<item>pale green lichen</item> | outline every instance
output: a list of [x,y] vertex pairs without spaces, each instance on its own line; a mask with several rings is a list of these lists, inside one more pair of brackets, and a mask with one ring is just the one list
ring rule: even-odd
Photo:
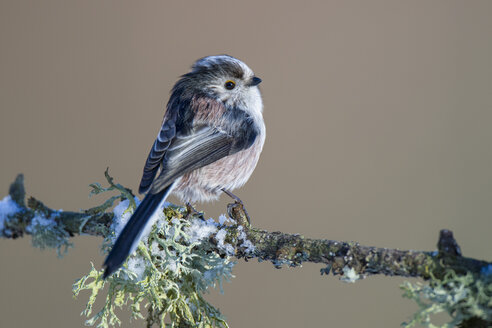
[[[453,271],[449,271],[442,280],[434,278],[430,279],[428,284],[419,283],[413,284],[406,282],[400,287],[404,290],[404,297],[414,300],[420,308],[410,322],[401,324],[405,327],[411,327],[417,324],[432,328],[448,328],[455,327],[463,322],[472,318],[482,320],[486,322],[492,322],[492,276],[483,274],[478,278],[470,273],[463,275],[458,275]],[[440,313],[446,313],[451,317],[451,321],[442,325],[433,325],[431,316]]]
[[129,210],[133,210],[137,207],[131,190],[126,188],[120,184],[113,182],[114,178],[109,175],[109,168],[107,168],[105,172],[105,177],[108,182],[110,186],[105,188],[101,186],[98,182],[89,185],[92,189],[89,196],[96,195],[106,192],[115,190],[120,191],[121,195],[111,197],[107,200],[101,205],[90,209],[86,211],[88,214],[93,213],[101,213],[105,211],[110,208],[117,199],[121,199],[122,200],[127,199],[130,203]]
[[[229,327],[220,313],[202,297],[209,287],[221,286],[223,280],[232,279],[232,268],[234,264],[229,257],[223,257],[212,251],[207,239],[198,240],[189,232],[193,222],[182,218],[186,211],[183,207],[168,206],[157,221],[149,235],[141,242],[137,251],[127,261],[123,268],[105,280],[102,279],[103,271],[92,268],[90,272],[75,283],[72,289],[76,297],[82,290],[89,290],[91,294],[86,309],[81,313],[91,318],[86,321],[87,325],[96,325],[101,328],[121,323],[115,313],[116,308],[128,307],[133,318],[143,318],[141,308],[144,304],[148,311],[147,324],[157,323],[162,327]],[[91,317],[96,298],[105,286],[109,288],[103,308],[96,314]],[[109,244],[114,236],[108,236],[105,241]],[[210,226],[215,224],[209,221]]]
[[[31,201],[34,206],[34,216],[31,220],[30,224],[26,227],[26,231],[32,235],[32,245],[40,249],[55,248],[59,257],[63,256],[73,244],[69,241],[70,235],[66,230],[61,220],[58,220],[61,211],[54,211],[47,208],[39,201],[32,199]],[[103,213],[112,206],[117,199],[128,199],[130,203],[129,209],[134,209],[136,206],[131,191],[119,184],[113,183],[113,178],[109,175],[108,168],[105,172],[105,176],[110,186],[105,188],[98,183],[91,184],[92,189],[90,193],[90,196],[114,190],[119,191],[120,195],[111,197],[105,201],[102,205],[86,210],[87,218],[79,227],[79,233],[82,233],[84,226],[91,217],[91,215]]]
[[55,212],[49,217],[45,217],[43,214],[39,213],[33,217],[30,224],[26,229],[31,233],[32,241],[33,246],[41,249],[52,248],[56,249],[58,257],[61,257],[67,253],[69,247],[73,247],[72,243],[68,241],[70,237],[69,233],[65,229],[62,223],[56,221],[57,213]]

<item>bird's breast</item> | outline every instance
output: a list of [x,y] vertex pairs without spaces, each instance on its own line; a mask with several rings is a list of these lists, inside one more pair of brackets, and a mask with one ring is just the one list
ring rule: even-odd
[[246,149],[225,157],[215,162],[186,174],[179,178],[176,182],[173,193],[183,201],[191,203],[211,201],[217,199],[222,192],[221,189],[233,190],[244,185],[250,177],[256,166],[265,141],[265,129],[263,124],[260,128],[261,131],[252,145]]

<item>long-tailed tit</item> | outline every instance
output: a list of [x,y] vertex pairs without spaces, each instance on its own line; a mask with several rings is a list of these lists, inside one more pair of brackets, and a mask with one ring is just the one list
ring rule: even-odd
[[173,87],[160,130],[146,161],[139,189],[140,193],[148,192],[121,232],[104,263],[105,268],[104,277],[108,276],[117,270],[135,249],[147,225],[151,224],[153,214],[160,209],[170,192],[179,197],[182,201],[191,203],[215,200],[224,192],[233,196],[230,191],[245,184],[256,166],[265,140],[265,128],[262,112],[263,108],[261,95],[258,86],[261,81],[246,64],[236,58],[226,55],[204,57],[196,61],[190,72],[182,76]]

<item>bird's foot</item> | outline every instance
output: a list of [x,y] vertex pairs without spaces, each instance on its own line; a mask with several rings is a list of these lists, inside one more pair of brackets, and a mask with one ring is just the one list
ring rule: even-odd
[[184,219],[190,219],[188,218],[195,216],[199,216],[197,217],[203,216],[203,213],[197,211],[190,203],[186,203],[186,213],[184,217]]
[[[250,217],[241,199],[235,195],[231,192],[225,189],[222,189],[223,192],[233,199],[234,199],[235,203],[236,204],[240,206],[243,212],[243,213],[247,220],[248,225],[251,225],[251,222]],[[235,215],[231,215],[231,213],[228,214],[233,218],[234,218],[238,217]],[[232,210],[231,206],[228,206],[228,211]],[[232,205],[234,204],[230,204],[228,205]],[[238,221],[237,218],[236,221]]]

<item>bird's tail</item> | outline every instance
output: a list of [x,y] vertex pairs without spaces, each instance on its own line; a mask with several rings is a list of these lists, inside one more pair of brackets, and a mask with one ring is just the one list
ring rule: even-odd
[[153,194],[148,193],[139,205],[119,235],[112,249],[106,259],[103,265],[105,269],[103,277],[104,279],[113,273],[123,264],[126,259],[136,248],[146,227],[151,224],[150,220],[156,210],[159,209],[167,197],[173,186],[172,184],[159,193]]

